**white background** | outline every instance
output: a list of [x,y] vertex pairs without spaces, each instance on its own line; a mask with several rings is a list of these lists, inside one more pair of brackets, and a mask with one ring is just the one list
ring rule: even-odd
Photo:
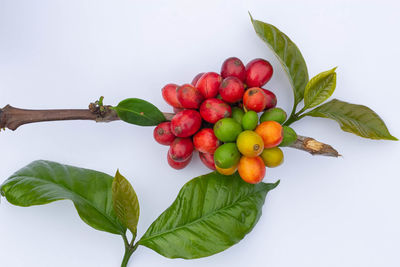
[[[26,108],[83,108],[103,94],[106,104],[115,105],[124,98],[137,97],[149,100],[166,112],[172,109],[162,100],[160,89],[168,82],[187,83],[199,72],[219,70],[224,58],[236,55],[246,63],[256,57],[268,58],[275,68],[275,75],[266,87],[277,93],[279,106],[289,110],[293,100],[289,83],[277,60],[253,31],[247,11],[256,18],[276,25],[297,43],[308,64],[310,76],[337,66],[338,80],[334,97],[354,103],[365,104],[377,112],[386,122],[393,135],[400,137],[399,102],[400,18],[398,1],[204,1],[38,1],[0,0],[0,106],[10,105]],[[307,118],[293,125],[299,134],[312,136],[333,145],[344,156],[338,159],[312,156],[300,151],[285,149],[285,165],[268,171],[265,182],[281,181],[280,187],[268,194],[262,217],[252,233],[237,245],[215,256],[191,261],[167,259],[144,247],[139,247],[132,259],[131,266],[267,266],[272,267],[349,266],[400,266],[399,250],[400,246],[399,142],[366,140],[342,131],[334,121],[315,118]],[[43,159],[99,170],[113,175],[117,168],[131,181],[140,199],[141,211],[138,236],[142,235],[151,222],[172,202],[182,185],[191,178],[208,172],[197,157],[189,167],[181,171],[170,169],[166,162],[167,147],[160,146],[152,138],[153,127],[143,128],[120,122],[98,124],[91,122],[72,121],[26,125],[14,132],[8,130],[0,133],[0,177],[2,182],[15,171],[34,160]],[[71,202],[62,201],[43,206],[24,208],[12,206],[3,198],[0,207],[0,265],[5,267],[34,266],[119,266],[123,252],[123,243],[119,236],[93,230],[80,220]]]

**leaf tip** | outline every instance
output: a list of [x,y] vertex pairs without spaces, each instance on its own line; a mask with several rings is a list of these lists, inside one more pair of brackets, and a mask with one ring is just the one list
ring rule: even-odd
[[250,17],[252,24],[253,22],[254,21],[252,16],[249,10],[248,13]]

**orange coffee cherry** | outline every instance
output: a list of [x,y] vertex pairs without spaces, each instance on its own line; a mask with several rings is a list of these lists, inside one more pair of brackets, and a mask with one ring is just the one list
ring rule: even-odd
[[256,184],[262,181],[265,175],[266,171],[266,169],[263,161],[261,157],[258,157],[260,156],[249,158],[251,157],[242,156],[239,162],[238,169],[239,174],[243,180],[247,182],[247,183]]
[[261,136],[264,142],[264,148],[270,148],[278,146],[281,142],[283,138],[283,132],[282,127],[278,122],[272,121],[265,121],[258,125],[256,129],[255,128],[255,132]]

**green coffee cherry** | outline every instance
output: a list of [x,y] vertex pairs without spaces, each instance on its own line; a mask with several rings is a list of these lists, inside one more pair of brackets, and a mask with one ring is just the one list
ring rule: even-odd
[[[241,126],[238,122],[231,118],[223,118],[216,122],[213,129],[216,136],[220,141],[225,142],[235,142],[238,136],[242,131],[242,127]],[[220,167],[223,168],[225,167]]]
[[292,145],[297,139],[297,135],[295,131],[291,128],[288,126],[283,126],[283,139],[281,143],[279,145],[280,147],[284,147]]
[[244,130],[253,130],[257,127],[258,121],[258,116],[256,112],[251,110],[252,111],[247,111],[244,115],[242,119],[242,126]]
[[261,123],[267,121],[275,121],[281,124],[284,123],[287,117],[287,115],[285,111],[283,109],[279,108],[273,108],[266,111],[261,115],[260,120]]
[[219,167],[224,169],[229,168],[235,165],[239,162],[241,156],[239,151],[237,148],[236,143],[227,143],[218,147],[214,154],[214,158],[215,164]]
[[243,109],[242,109],[238,107],[234,107],[233,109],[232,107],[232,118],[240,124],[242,124],[242,119],[245,113],[244,113]]

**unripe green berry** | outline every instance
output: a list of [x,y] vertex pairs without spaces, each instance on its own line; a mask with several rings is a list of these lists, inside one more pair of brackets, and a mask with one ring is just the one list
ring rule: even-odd
[[284,123],[287,117],[287,115],[285,111],[283,109],[279,108],[273,108],[266,111],[261,115],[260,120],[261,123],[267,121],[275,121],[281,124]]

